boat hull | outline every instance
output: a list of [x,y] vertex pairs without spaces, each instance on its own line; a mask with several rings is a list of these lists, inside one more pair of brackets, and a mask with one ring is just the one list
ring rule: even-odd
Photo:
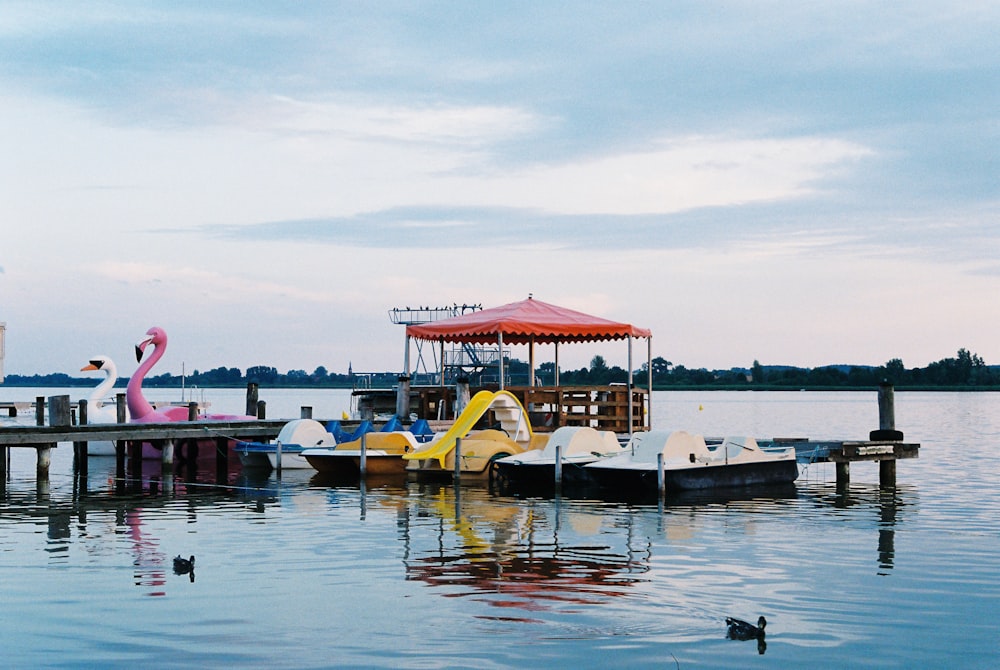
[[[350,450],[330,449],[332,450],[311,450],[303,456],[312,467],[316,469],[319,473],[333,477],[349,477],[356,478],[360,476],[360,453]],[[400,475],[406,473],[406,462],[402,458],[401,454],[383,454],[368,452],[365,457],[366,475]],[[324,451],[327,453],[314,453],[318,451]]]
[[[278,444],[272,443],[239,442],[234,449],[239,456],[241,463],[245,468],[278,469]],[[312,467],[301,455],[303,449],[302,445],[288,444],[282,444],[280,458],[281,469],[311,469]]]
[[[555,466],[554,462],[528,463],[505,462],[500,460],[493,463],[491,476],[506,492],[550,490],[555,487]],[[561,485],[567,487],[594,485],[592,474],[585,466],[587,462],[563,463],[561,474]]]
[[[669,468],[664,470],[664,487],[666,491],[688,491],[721,488],[792,483],[798,476],[798,464],[793,458],[776,460],[731,464],[706,465],[701,467]],[[592,465],[586,468],[591,482],[604,489],[619,491],[656,491],[658,487],[658,472],[652,468],[609,468]]]

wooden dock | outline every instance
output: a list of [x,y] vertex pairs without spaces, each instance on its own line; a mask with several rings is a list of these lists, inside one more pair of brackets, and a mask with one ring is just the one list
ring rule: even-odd
[[[85,476],[87,465],[87,441],[114,441],[118,446],[118,469],[123,478],[126,454],[134,461],[141,461],[138,450],[143,442],[155,443],[161,448],[163,468],[168,469],[173,467],[174,447],[186,441],[214,440],[220,472],[227,466],[228,444],[231,440],[267,441],[275,438],[288,419],[234,421],[194,420],[184,422],[150,423],[85,424],[86,401],[81,401],[80,412],[85,423],[74,426],[68,395],[49,398],[49,426],[0,426],[0,475],[6,475],[9,448],[34,448],[37,453],[37,477],[47,480],[50,461],[50,450],[60,442],[74,443],[75,467]],[[880,469],[880,485],[890,487],[896,486],[896,460],[918,458],[920,445],[903,441],[901,432],[895,431],[892,386],[884,383],[879,389],[879,429],[872,431],[870,440],[813,440],[802,438],[759,439],[760,446],[795,447],[798,461],[808,463],[835,462],[838,487],[849,483],[851,462],[878,462]],[[627,411],[622,417],[621,409],[628,406],[618,399],[587,397],[581,401],[596,410],[579,417],[561,417],[559,421],[565,425],[574,425],[574,419],[589,423],[604,415],[611,421],[628,423]],[[248,389],[247,408],[259,407],[258,416],[263,416],[263,403],[258,403],[255,385]],[[302,418],[311,418],[310,408],[302,408]],[[574,401],[560,398],[555,405]],[[532,393],[526,393],[527,402],[532,402]],[[881,439],[888,435],[899,439]],[[38,411],[38,423],[43,413]]]
[[[165,471],[173,468],[175,447],[186,442],[198,443],[213,441],[220,472],[228,466],[228,444],[234,440],[269,440],[276,437],[288,420],[197,420],[157,423],[126,423],[121,420],[124,416],[124,397],[119,398],[119,424],[86,424],[87,402],[81,401],[75,405],[82,422],[76,423],[76,415],[68,395],[48,397],[49,425],[43,425],[45,398],[38,398],[34,404],[37,425],[0,425],[0,476],[6,476],[10,448],[31,448],[36,450],[36,476],[40,481],[48,479],[52,450],[61,442],[72,442],[74,450],[74,469],[85,476],[87,472],[87,443],[91,441],[111,441],[116,443],[119,476],[125,477],[125,458],[128,454],[137,469],[141,464],[140,450],[143,443],[153,443],[161,449],[161,461]],[[248,408],[252,402],[256,405],[256,388],[248,388]],[[190,415],[196,416],[197,407],[190,407]],[[14,409],[16,403],[7,403]],[[258,416],[264,415],[261,407]]]

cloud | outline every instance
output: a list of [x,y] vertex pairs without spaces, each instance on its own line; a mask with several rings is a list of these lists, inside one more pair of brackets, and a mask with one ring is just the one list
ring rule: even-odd
[[309,289],[294,285],[262,281],[231,274],[225,274],[202,270],[196,268],[133,262],[108,262],[92,266],[93,273],[105,279],[128,285],[162,285],[179,295],[200,295],[203,303],[222,302],[234,304],[249,304],[261,299],[278,297],[308,303],[327,303],[332,301],[332,295],[325,291]]

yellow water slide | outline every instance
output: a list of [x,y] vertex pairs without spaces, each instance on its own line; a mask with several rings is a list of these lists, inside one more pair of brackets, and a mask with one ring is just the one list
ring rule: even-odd
[[482,416],[488,411],[492,409],[501,426],[508,436],[524,449],[530,448],[533,435],[527,414],[519,400],[507,390],[493,392],[484,390],[477,393],[448,430],[441,437],[430,442],[425,449],[404,454],[403,458],[407,460],[423,460],[436,458],[444,470],[446,456],[454,449],[456,439],[466,437]]

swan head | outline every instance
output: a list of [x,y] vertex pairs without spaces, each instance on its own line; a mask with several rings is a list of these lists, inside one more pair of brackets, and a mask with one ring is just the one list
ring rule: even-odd
[[95,356],[89,359],[89,364],[81,369],[81,371],[98,371],[100,370],[107,371],[113,368],[113,364],[110,358],[106,356]]
[[146,333],[146,337],[137,342],[135,346],[136,362],[141,362],[144,353],[147,347],[152,344],[155,347],[164,347],[166,343],[167,339],[165,331],[161,328],[157,327],[152,327]]

